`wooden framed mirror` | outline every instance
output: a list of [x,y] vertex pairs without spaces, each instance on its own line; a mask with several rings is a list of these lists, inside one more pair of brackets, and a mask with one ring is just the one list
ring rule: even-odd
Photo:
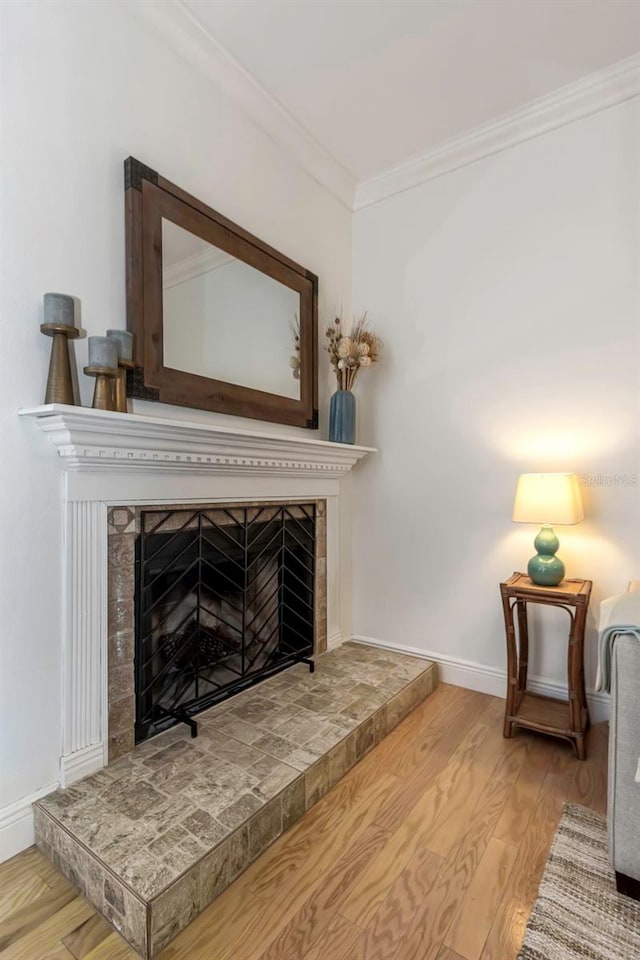
[[135,368],[131,373],[128,392],[134,397],[316,429],[318,424],[317,399],[317,277],[133,158],[125,160],[127,326],[134,335]]

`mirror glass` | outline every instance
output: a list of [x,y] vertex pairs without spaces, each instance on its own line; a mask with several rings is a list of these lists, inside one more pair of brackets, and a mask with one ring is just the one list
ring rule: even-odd
[[163,362],[165,367],[294,399],[300,400],[298,322],[300,314],[300,294],[163,217],[162,222],[163,331]]

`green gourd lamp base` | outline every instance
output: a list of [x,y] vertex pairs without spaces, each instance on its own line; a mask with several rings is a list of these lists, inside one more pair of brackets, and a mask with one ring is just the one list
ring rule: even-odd
[[559,541],[551,524],[544,524],[533,542],[537,552],[528,562],[527,571],[529,577],[535,584],[543,586],[557,586],[565,576],[565,567],[563,562],[555,555],[559,547]]

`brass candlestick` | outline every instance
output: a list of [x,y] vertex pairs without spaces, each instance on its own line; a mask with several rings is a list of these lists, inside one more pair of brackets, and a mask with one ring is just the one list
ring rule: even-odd
[[42,333],[52,338],[52,344],[48,376],[45,397],[45,404],[58,403],[75,405],[68,344],[68,340],[77,338],[80,332],[75,326],[62,323],[43,323],[40,327]]
[[92,407],[95,409],[108,410],[113,410],[113,391],[111,381],[118,377],[118,368],[91,366],[85,366],[84,373],[88,376],[96,377]]
[[114,386],[114,405],[113,409],[117,412],[127,412],[127,408],[126,399],[127,395],[126,391],[127,383],[127,370],[135,368],[135,364],[133,360],[125,359],[119,356],[117,376]]

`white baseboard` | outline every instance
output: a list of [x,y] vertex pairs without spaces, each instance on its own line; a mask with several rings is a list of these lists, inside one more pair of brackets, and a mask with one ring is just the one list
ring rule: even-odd
[[60,767],[60,779],[62,787],[67,787],[73,783],[105,767],[104,752],[104,746],[101,742],[81,749],[69,755],[61,756]]
[[[505,698],[506,682],[506,671],[498,668],[405,645],[388,642],[360,635],[353,635],[353,640],[380,648],[395,650],[438,663],[440,679],[444,682],[501,698]],[[608,694],[592,691],[587,692],[591,723],[597,723],[609,719],[610,699]],[[564,700],[567,696],[567,686],[545,678],[531,677],[527,683],[532,692]]]
[[344,638],[341,632],[337,632],[327,638],[327,650],[335,649],[340,646],[344,642]]
[[104,744],[99,743],[62,757],[60,763],[60,782],[53,782],[33,793],[16,801],[0,810],[0,863],[10,858],[34,843],[34,827],[32,805],[35,801],[61,787],[65,787],[101,769],[104,765]]
[[32,805],[35,801],[57,789],[60,784],[53,782],[37,791],[6,806],[0,810],[0,862],[3,862],[30,846],[34,843],[34,829]]

